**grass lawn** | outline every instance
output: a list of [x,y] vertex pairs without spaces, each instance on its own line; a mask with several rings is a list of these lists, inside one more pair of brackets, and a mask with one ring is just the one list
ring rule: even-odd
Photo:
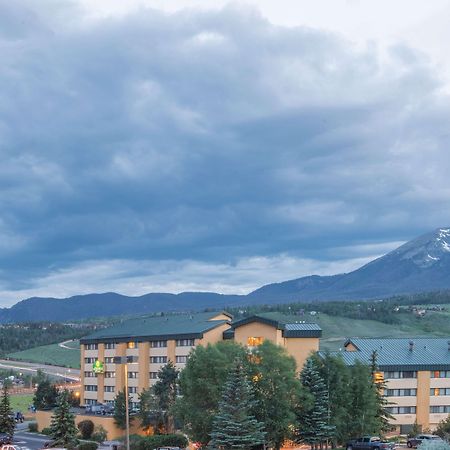
[[15,359],[20,360],[45,364],[45,363],[50,364],[75,368],[80,368],[80,350],[78,340],[67,344],[71,349],[63,348],[56,344],[47,345],[9,354],[8,357]]
[[17,394],[15,395],[11,395],[10,398],[11,409],[15,412],[20,411],[24,414],[28,412],[28,407],[32,404],[33,400],[33,395],[31,394]]

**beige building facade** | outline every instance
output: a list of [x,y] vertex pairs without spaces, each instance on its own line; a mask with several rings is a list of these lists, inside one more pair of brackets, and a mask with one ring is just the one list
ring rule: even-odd
[[[295,359],[299,371],[309,354],[319,349],[320,327],[315,324],[293,323],[257,316],[233,322],[229,314],[224,312],[204,314],[163,316],[128,321],[111,328],[99,331],[81,340],[81,390],[80,397],[81,405],[86,406],[101,404],[112,404],[118,392],[123,391],[126,376],[131,407],[137,407],[139,393],[157,382],[159,370],[170,361],[179,370],[184,368],[190,353],[196,346],[211,344],[224,340],[232,340],[250,348],[268,340],[285,348]],[[128,358],[128,364],[119,363],[118,358]]]
[[352,364],[357,360],[368,364],[372,355],[375,351],[381,376],[386,386],[384,394],[391,404],[388,409],[394,418],[393,423],[402,434],[407,433],[416,421],[424,429],[434,430],[441,420],[447,418],[450,411],[450,341],[446,339],[433,338],[395,339],[361,339],[355,338],[347,341],[341,354],[347,364]]

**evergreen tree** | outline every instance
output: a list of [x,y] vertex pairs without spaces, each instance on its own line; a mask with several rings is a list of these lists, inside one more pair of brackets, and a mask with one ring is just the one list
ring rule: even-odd
[[[121,429],[126,430],[126,404],[125,389],[121,390],[123,391],[119,391],[115,398],[114,407],[114,421],[117,426]],[[130,416],[130,410],[129,413],[129,420],[130,426],[135,417]]]
[[0,400],[0,433],[6,433],[12,436],[14,434],[15,426],[15,421],[13,417],[13,412],[10,405],[10,401],[9,396],[8,389],[7,385],[3,385],[2,392],[2,396]]
[[158,373],[158,380],[152,388],[156,401],[157,411],[159,416],[162,417],[166,433],[172,433],[174,430],[174,422],[172,413],[172,409],[177,399],[177,393],[178,371],[170,360],[169,363],[162,367]]
[[384,379],[380,374],[377,362],[377,351],[374,351],[371,356],[371,368],[372,382],[374,387],[376,400],[376,415],[378,422],[379,432],[383,434],[391,430],[392,430],[392,424],[393,416],[387,411],[387,407],[391,404],[384,395],[385,389],[388,387]]
[[158,408],[156,399],[152,388],[148,388],[143,390],[139,395],[139,408],[138,417],[141,423],[142,428],[146,431],[149,431],[152,427],[155,434],[161,434],[163,430],[164,424],[164,418]]
[[70,394],[68,390],[63,390],[59,395],[57,401],[57,406],[51,419],[50,432],[51,437],[61,446],[66,447],[73,447],[76,435],[78,430],[75,424],[75,416],[70,411],[70,407],[69,400]]
[[57,403],[58,394],[58,390],[56,386],[50,382],[49,378],[43,374],[39,376],[38,386],[35,393],[33,402],[35,407],[41,410],[47,410],[53,408]]
[[219,406],[219,412],[214,418],[210,445],[213,447],[219,447],[226,450],[234,449],[239,450],[249,449],[253,447],[264,443],[264,437],[263,424],[256,419],[252,413],[255,404],[254,395],[241,361],[236,360],[227,380]]
[[218,407],[222,392],[230,370],[237,356],[245,362],[246,353],[243,347],[233,342],[226,341],[204,347],[199,345],[192,351],[184,369],[180,374],[180,380],[181,397],[177,399],[176,410],[176,415],[183,425],[183,431],[188,434],[191,440],[205,444],[209,442],[213,419],[218,414]]
[[300,376],[300,381],[305,390],[309,393],[307,407],[301,408],[299,412],[298,435],[298,439],[309,444],[313,447],[329,440],[334,434],[334,427],[330,423],[330,418],[328,404],[328,392],[324,381],[320,374],[314,358],[310,356],[307,360]]

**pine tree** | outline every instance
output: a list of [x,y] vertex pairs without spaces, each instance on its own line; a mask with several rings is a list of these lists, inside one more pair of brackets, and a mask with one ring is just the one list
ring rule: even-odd
[[379,433],[382,434],[391,430],[392,426],[391,424],[394,416],[387,412],[387,407],[391,404],[384,395],[384,392],[387,386],[384,378],[379,377],[378,380],[376,376],[379,372],[377,360],[377,351],[374,351],[371,356],[371,367],[372,381],[375,392],[376,404],[376,415],[378,420],[379,426]]
[[66,447],[73,446],[74,441],[78,430],[75,424],[75,416],[70,411],[70,407],[69,400],[70,394],[68,390],[63,390],[59,395],[57,401],[57,406],[51,419],[50,432],[51,437],[60,445]]
[[254,406],[254,395],[241,361],[236,360],[227,380],[219,406],[219,412],[215,417],[213,421],[213,428],[211,434],[212,439],[210,445],[213,447],[219,447],[226,450],[233,449],[248,449],[264,443],[263,423],[259,422],[252,414],[252,410]]
[[152,390],[156,399],[158,415],[163,418],[164,426],[167,433],[173,432],[174,426],[174,422],[172,413],[172,409],[175,403],[177,396],[177,391],[178,371],[170,360],[169,363],[162,367],[158,373],[158,380],[153,387]]
[[313,447],[327,441],[333,436],[335,427],[330,424],[330,419],[328,405],[328,392],[324,380],[320,374],[314,358],[310,356],[307,360],[300,376],[300,381],[303,387],[309,395],[304,406],[300,408],[299,414],[298,435],[299,440],[309,443]]
[[15,426],[15,421],[13,417],[13,412],[10,405],[10,401],[9,397],[8,388],[5,383],[2,390],[2,396],[0,400],[0,433],[6,433],[12,436],[14,434]]
[[[122,429],[126,429],[126,406],[125,389],[121,390],[115,398],[114,407],[114,421],[117,426]],[[134,418],[133,416],[130,416],[130,410],[129,413],[129,421],[130,425]]]

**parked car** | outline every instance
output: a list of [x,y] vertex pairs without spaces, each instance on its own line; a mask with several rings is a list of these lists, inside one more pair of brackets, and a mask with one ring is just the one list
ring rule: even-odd
[[442,442],[442,440],[439,436],[431,434],[421,434],[414,437],[412,437],[407,440],[407,446],[410,448],[415,448],[421,444],[423,440],[427,440],[440,441]]
[[2,446],[11,444],[13,439],[12,435],[11,435],[7,433],[0,433],[0,445]]
[[348,441],[346,445],[346,450],[394,450],[395,444],[383,440],[379,437],[373,436],[365,436]]

